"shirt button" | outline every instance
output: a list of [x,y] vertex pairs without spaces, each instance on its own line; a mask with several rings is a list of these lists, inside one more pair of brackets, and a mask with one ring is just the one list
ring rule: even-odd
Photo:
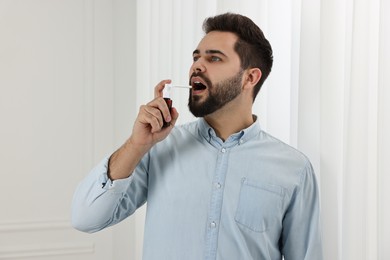
[[239,144],[242,144],[244,141],[245,140],[241,139],[239,140]]
[[216,189],[219,189],[223,186],[219,183],[216,183],[215,186]]
[[223,147],[221,150],[222,153],[225,153],[226,151],[225,147],[224,149]]
[[216,228],[216,223],[214,221],[210,223],[210,227],[212,228]]

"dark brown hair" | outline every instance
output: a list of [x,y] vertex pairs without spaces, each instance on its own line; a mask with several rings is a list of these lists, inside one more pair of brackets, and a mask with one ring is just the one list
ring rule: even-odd
[[253,96],[254,101],[262,85],[268,76],[271,70],[273,62],[273,54],[271,46],[269,42],[265,37],[262,31],[252,20],[245,16],[232,13],[226,13],[208,18],[203,22],[203,29],[206,34],[212,31],[232,32],[238,36],[238,39],[235,45],[235,50],[240,58],[242,69],[254,68],[258,68],[261,70],[262,74],[261,78],[256,86],[255,85]]

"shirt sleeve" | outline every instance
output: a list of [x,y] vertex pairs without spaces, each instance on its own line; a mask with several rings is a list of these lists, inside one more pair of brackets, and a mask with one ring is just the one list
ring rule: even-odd
[[146,188],[145,181],[134,181],[140,177],[138,175],[136,178],[134,172],[129,178],[111,181],[107,176],[109,156],[98,164],[79,184],[74,194],[72,202],[72,214],[71,219],[73,227],[81,231],[91,233],[95,232],[117,223],[134,213],[136,209],[146,202]]
[[285,260],[322,260],[323,256],[321,239],[319,193],[317,182],[313,169],[309,161],[302,173],[300,185],[296,189],[287,212],[283,221],[282,249]]

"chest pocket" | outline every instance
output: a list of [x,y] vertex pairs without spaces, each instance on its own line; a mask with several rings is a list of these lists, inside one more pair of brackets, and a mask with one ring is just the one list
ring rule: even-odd
[[284,190],[282,187],[274,185],[251,181],[243,177],[242,181],[238,204],[235,217],[236,222],[256,232],[264,232],[281,222],[282,217],[282,210],[284,194]]

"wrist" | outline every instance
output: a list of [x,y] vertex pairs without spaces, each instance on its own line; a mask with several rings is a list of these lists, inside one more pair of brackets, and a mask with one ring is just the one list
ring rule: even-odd
[[138,156],[142,158],[150,149],[153,146],[151,145],[135,141],[137,139],[132,136],[129,136],[131,137],[124,143],[123,148],[128,152],[133,155]]

